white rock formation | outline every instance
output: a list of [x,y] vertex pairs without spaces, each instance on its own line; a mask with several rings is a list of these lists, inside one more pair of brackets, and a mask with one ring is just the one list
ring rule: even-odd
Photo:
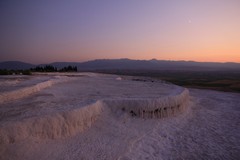
[[66,159],[76,160],[81,159],[91,160],[96,159],[102,160],[109,159],[120,159],[118,160],[130,159],[134,160],[145,159],[172,160],[170,159],[238,159],[240,147],[240,121],[239,117],[240,111],[240,95],[236,93],[228,93],[205,90],[189,89],[189,91],[177,86],[163,83],[156,80],[148,80],[137,78],[137,81],[130,77],[122,76],[122,80],[117,80],[118,76],[88,73],[82,74],[69,74],[64,74],[56,78],[56,74],[31,76],[30,81],[27,77],[17,76],[17,83],[14,82],[14,76],[10,77],[13,82],[8,83],[3,81],[9,78],[0,77],[0,95],[13,91],[17,92],[22,89],[34,86],[40,83],[55,79],[63,82],[65,78],[69,80],[65,83],[55,83],[50,86],[31,93],[17,99],[11,99],[5,100],[0,105],[0,159],[9,160],[20,160],[18,159],[30,160],[34,159],[39,160],[49,159],[53,160]]
[[[24,119],[20,121],[10,121],[0,124],[0,144],[4,144],[13,143],[27,138],[32,137],[40,139],[52,139],[61,138],[74,135],[81,132],[90,127],[106,108],[110,109],[114,113],[120,111],[128,113],[131,117],[137,116],[143,118],[161,118],[170,116],[175,115],[180,112],[184,110],[189,97],[189,93],[186,88],[179,93],[175,95],[160,97],[156,99],[153,98],[149,99],[141,99],[137,98],[131,99],[117,99],[119,100],[109,99],[97,100],[95,103],[79,108],[72,109],[65,111],[55,113],[48,115],[33,117]],[[11,92],[4,95],[7,98],[2,98],[2,102],[17,99],[11,96],[16,96],[17,98],[21,98],[41,90],[50,86],[58,81],[49,80],[49,81],[40,83],[31,87],[26,88]]]
[[21,140],[28,138],[47,139],[52,139],[61,138],[73,135],[77,133],[77,132],[81,132],[90,127],[92,124],[102,112],[102,103],[103,102],[99,101],[95,103],[81,108],[68,111],[64,112],[56,113],[52,115],[48,115],[44,116],[25,119],[21,121],[15,122],[8,122],[1,124],[0,129],[0,145],[3,144],[14,143]]
[[28,96],[32,94],[40,91],[46,88],[50,87],[55,84],[61,82],[65,82],[69,79],[66,77],[62,78],[62,77],[60,78],[56,76],[54,78],[43,82],[41,82],[31,86],[23,87],[23,88],[11,91],[9,91],[1,93],[0,98],[0,104],[6,102],[14,100],[23,98]]

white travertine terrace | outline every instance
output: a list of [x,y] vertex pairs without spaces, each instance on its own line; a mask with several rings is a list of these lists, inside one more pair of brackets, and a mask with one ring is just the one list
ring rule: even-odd
[[[123,160],[156,159],[160,160],[183,159],[239,159],[240,141],[240,121],[239,117],[240,111],[240,94],[196,89],[186,89],[154,79],[99,74],[89,73],[69,73],[53,74],[40,74],[32,76],[0,76],[0,95],[9,95],[0,105],[0,159],[9,160],[17,160],[21,159],[28,160],[40,160],[49,159],[53,160],[66,159],[76,160],[83,159],[89,160],[96,159],[100,160],[113,159]],[[45,84],[36,90],[32,88],[42,83]],[[55,82],[48,86],[48,82]],[[15,97],[10,97],[11,92]],[[28,91],[25,95],[22,91]]]
[[109,100],[104,102],[113,110],[116,109],[121,109],[128,112],[133,116],[137,116],[143,118],[161,118],[171,116],[176,114],[184,110],[186,106],[186,104],[189,98],[189,92],[187,89],[183,89],[183,91],[176,95],[167,96],[154,99],[131,99],[113,100]]
[[40,91],[46,88],[50,87],[55,84],[57,83],[66,81],[66,77],[64,80],[64,78],[58,79],[60,78],[56,76],[54,79],[47,80],[43,82],[38,83],[30,86],[25,87],[15,90],[5,92],[1,93],[0,98],[0,104],[6,102],[14,100],[23,98],[28,96],[32,94]]
[[50,139],[61,138],[73,135],[77,133],[77,132],[81,132],[90,127],[100,114],[102,109],[102,105],[101,102],[96,102],[94,104],[77,109],[71,110],[66,112],[56,113],[53,115],[49,115],[38,117],[28,118],[21,121],[13,122],[8,122],[3,126],[1,126],[0,131],[0,145],[3,144],[13,143],[17,141],[32,137],[40,139]]
[[[110,76],[93,76],[85,75],[85,77],[66,77],[54,77],[46,81],[27,87],[18,89],[13,91],[5,92],[1,94],[0,101],[3,105],[10,106],[17,105],[17,100],[19,99],[28,97],[39,98],[38,95],[33,95],[40,93],[43,89],[49,88],[45,94],[48,93],[55,93],[54,97],[40,97],[41,101],[45,101],[46,105],[32,106],[40,111],[28,111],[29,115],[23,117],[24,111],[20,111],[16,112],[14,118],[7,115],[3,115],[3,119],[0,125],[0,144],[14,143],[21,140],[31,137],[42,139],[53,139],[67,137],[74,135],[83,131],[90,127],[104,112],[108,112],[108,114],[113,114],[121,112],[121,114],[126,114],[131,117],[150,118],[160,118],[172,116],[184,110],[187,105],[189,94],[188,90],[177,86],[170,86],[166,84],[149,82],[132,82],[129,78],[124,80]],[[74,100],[74,104],[69,105],[71,99],[66,103],[71,95],[63,93],[70,89],[69,94],[72,93]],[[56,100],[58,102],[54,108],[49,110],[52,106],[47,106],[50,102]],[[25,101],[30,101],[28,105],[37,105],[27,98]],[[159,96],[154,89],[161,89]],[[92,93],[103,92],[98,95],[93,96]],[[49,89],[54,84],[59,85]],[[60,89],[56,92],[51,92],[55,89]],[[78,95],[83,96],[83,98],[79,98]],[[21,105],[20,105],[17,110],[21,109]],[[94,102],[84,102],[90,100]],[[99,89],[95,90],[97,85]],[[67,82],[65,83],[58,83],[60,82]],[[65,101],[63,97],[67,98]],[[63,100],[61,104],[60,99]],[[78,106],[80,102],[82,105]]]

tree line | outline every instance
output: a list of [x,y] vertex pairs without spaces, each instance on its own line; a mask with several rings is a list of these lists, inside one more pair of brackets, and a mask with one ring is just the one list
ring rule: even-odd
[[31,75],[33,71],[34,72],[76,72],[78,71],[76,66],[70,66],[70,65],[66,67],[64,67],[60,69],[57,68],[51,65],[47,65],[45,66],[37,66],[37,67],[26,70],[14,70],[0,69],[0,75],[15,75],[13,74],[20,75]]
[[51,65],[48,65],[44,66],[38,66],[34,68],[31,68],[30,71],[35,72],[77,72],[77,67],[75,66],[70,66],[70,65],[66,67],[64,67],[60,69],[57,68]]
[[0,75],[31,75],[32,74],[30,70],[14,70],[0,69]]

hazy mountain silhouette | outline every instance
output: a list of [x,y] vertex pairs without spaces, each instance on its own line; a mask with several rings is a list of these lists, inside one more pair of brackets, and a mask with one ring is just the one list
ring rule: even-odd
[[0,62],[0,69],[16,70],[22,70],[29,69],[35,67],[35,65],[28,63],[17,61],[7,61],[3,62]]
[[139,70],[217,70],[236,69],[240,69],[240,63],[222,63],[204,62],[184,61],[170,61],[151,59],[153,60],[140,60],[120,59],[115,59],[111,60],[107,59],[103,59],[101,60],[96,60],[80,63],[77,66],[79,71],[84,70],[90,70],[88,71],[95,70],[100,70],[117,69],[122,70],[120,69]]
[[[174,61],[158,60],[154,59],[150,60],[141,60],[121,59],[97,59],[99,60],[95,60],[84,62],[56,62],[48,64],[42,64],[38,66],[51,65],[55,67],[60,68],[61,68],[65,67],[69,65],[73,66],[77,66],[79,71],[84,71],[105,70],[115,70],[113,69],[122,70],[188,70],[192,71],[197,70],[230,70],[228,69],[235,70],[240,70],[240,63],[227,63],[205,62],[183,61]],[[36,65],[31,64],[17,61],[10,61],[6,62],[0,62],[0,69],[29,69],[36,66]]]

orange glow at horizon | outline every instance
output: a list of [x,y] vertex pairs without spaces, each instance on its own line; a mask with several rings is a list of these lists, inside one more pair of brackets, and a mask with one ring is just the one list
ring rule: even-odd
[[0,18],[1,22],[0,31],[0,61],[17,60],[31,62],[36,64],[60,61],[84,61],[98,59],[116,59],[123,58],[147,60],[155,58],[161,60],[181,60],[207,62],[240,62],[240,0],[205,0],[197,1],[187,0],[155,1],[124,0],[120,1],[115,1],[91,3],[87,1],[75,1],[58,3],[56,2],[49,2],[27,1],[20,4],[15,2],[6,2],[2,4]]

